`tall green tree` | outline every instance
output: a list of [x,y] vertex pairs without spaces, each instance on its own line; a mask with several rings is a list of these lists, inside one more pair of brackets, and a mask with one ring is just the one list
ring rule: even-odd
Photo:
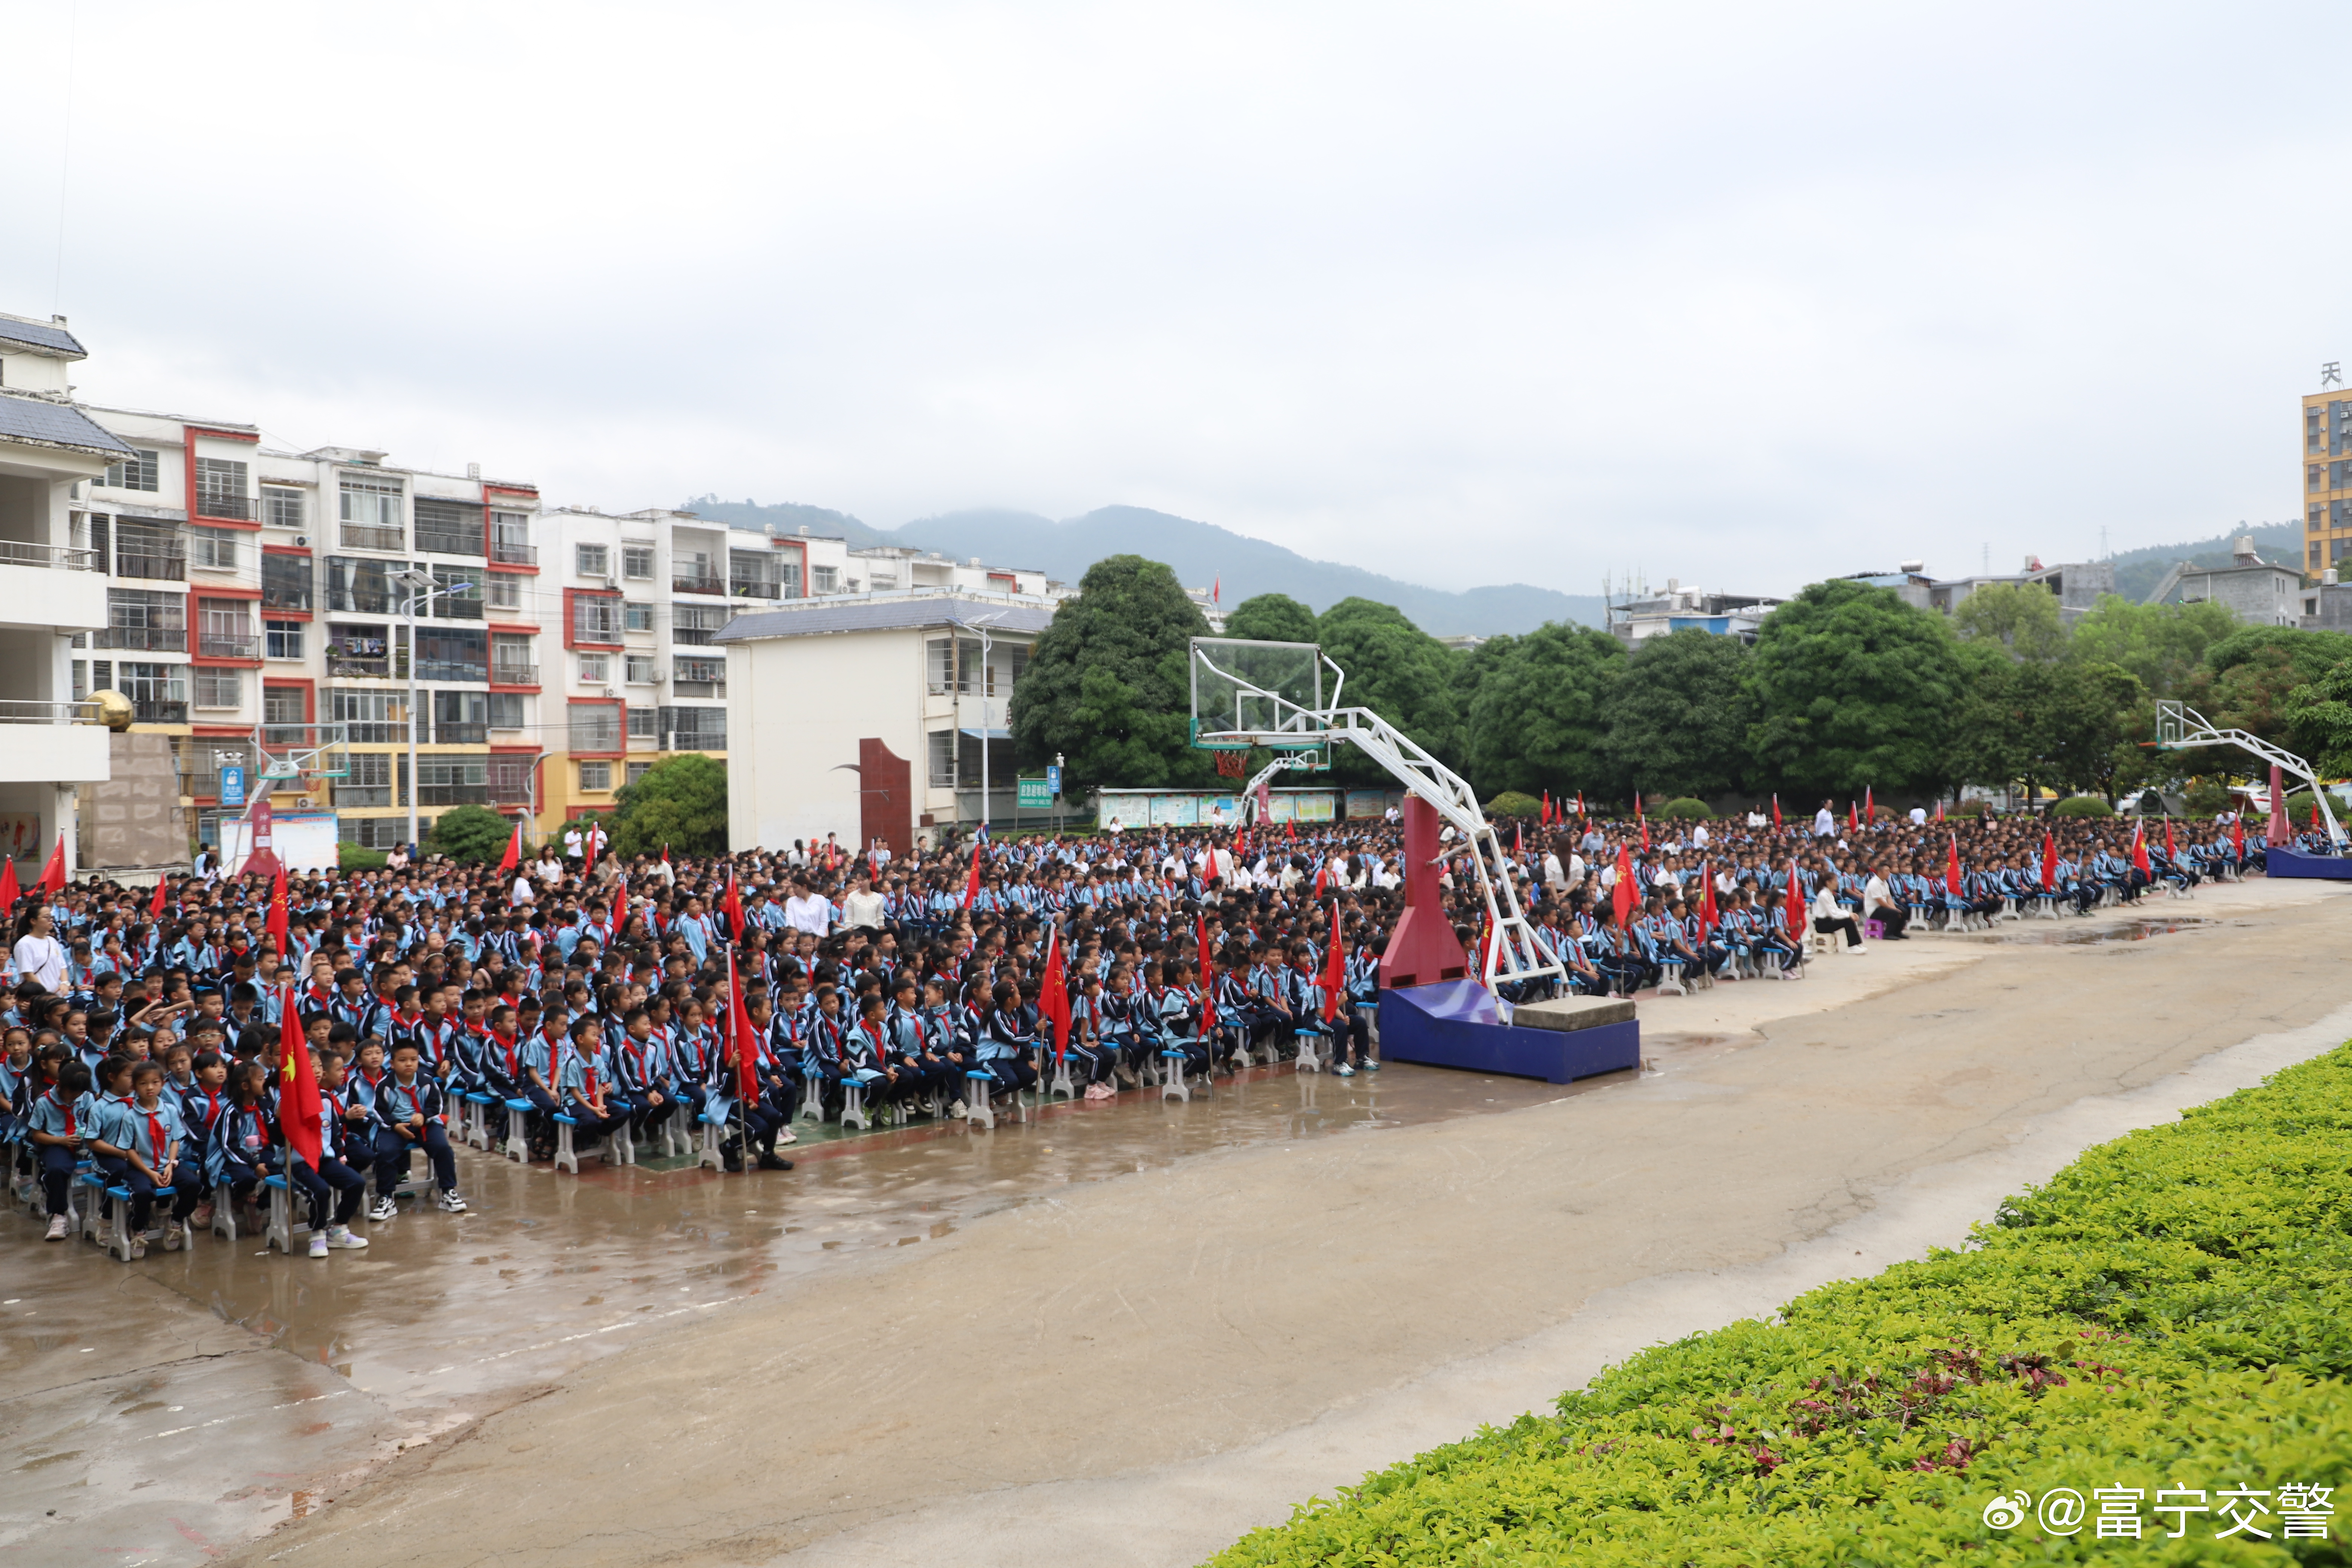
[[[1368,707],[1450,766],[1461,762],[1461,720],[1454,705],[1458,655],[1418,627],[1396,607],[1353,596],[1336,604],[1318,620],[1318,637],[1327,656],[1347,675],[1340,700],[1349,705]],[[1332,759],[1335,770],[1342,779],[1385,781],[1389,776],[1383,769],[1351,750]]]
[[1996,641],[2021,662],[2048,662],[2062,657],[2068,644],[2056,595],[2039,584],[1993,583],[1971,592],[1952,614],[1952,627],[1965,639]]
[[1717,796],[1739,787],[1748,771],[1748,700],[1741,684],[1749,649],[1738,638],[1686,628],[1647,639],[1628,658],[1605,703],[1606,729],[1602,744],[1615,791],[1639,790],[1645,795]]
[[2171,698],[2203,663],[2207,649],[2238,631],[2236,619],[2224,605],[2208,601],[2147,605],[2134,604],[2116,595],[2104,595],[2092,611],[2076,621],[2068,641],[2071,658],[2116,665],[2132,674],[2152,697]]
[[2315,680],[2291,689],[2281,707],[2293,747],[2324,775],[2341,777],[2352,773],[2352,659],[2333,666]]
[[1479,679],[1467,718],[1465,747],[1470,775],[1484,793],[1549,791],[1556,796],[1580,790],[1597,797],[1614,788],[1610,763],[1603,747],[1611,694],[1626,664],[1623,647],[1608,633],[1563,623],[1549,623],[1517,639]]
[[1961,691],[1955,640],[1940,616],[1905,604],[1894,592],[1846,579],[1813,584],[1765,617],[1742,685],[1755,711],[1748,729],[1750,754],[1761,774],[1800,795],[1858,795],[1867,786],[1885,794],[1937,787],[1947,780],[1947,742]]
[[2217,727],[2243,729],[2278,745],[2293,746],[2292,723],[2286,709],[2290,692],[2317,682],[2352,653],[2352,635],[2284,626],[2247,626],[2209,647],[2203,666],[2182,684],[2179,695]]
[[1318,637],[1318,620],[1313,611],[1306,605],[1280,592],[1254,595],[1239,604],[1226,618],[1225,637],[1254,640],[1289,642],[1315,642]]
[[1204,784],[1214,776],[1212,759],[1189,746],[1189,640],[1208,634],[1207,623],[1167,565],[1131,554],[1107,557],[1088,568],[1076,595],[1063,602],[1038,643],[1011,700],[1010,725],[1020,755],[1033,764],[1063,754],[1071,794],[1100,787],[1161,787]]
[[656,763],[639,780],[624,787],[616,795],[616,811],[609,829],[613,852],[625,856],[658,855],[665,846],[680,854],[706,855],[724,852],[728,847],[728,782],[725,763],[698,752],[683,752]]
[[485,805],[462,804],[436,818],[428,836],[427,849],[465,864],[493,863],[501,858],[512,838],[514,825]]

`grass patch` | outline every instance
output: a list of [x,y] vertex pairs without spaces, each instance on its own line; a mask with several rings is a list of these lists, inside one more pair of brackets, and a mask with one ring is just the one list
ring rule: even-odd
[[[2279,1488],[2341,1485],[2352,1461],[2352,1046],[2085,1153],[2044,1186],[2008,1200],[1966,1247],[1800,1296],[1771,1322],[1744,1321],[1638,1354],[1538,1415],[1416,1458],[1297,1510],[1287,1525],[1254,1532],[1213,1560],[1218,1568],[1444,1564],[1802,1565],[2127,1562],[2135,1563],[2344,1563],[2352,1498],[2327,1519],[2327,1539],[2284,1537]],[[2008,1531],[1990,1528],[1983,1510],[1997,1494],[2078,1491],[2092,1516],[2072,1535],[2044,1529],[2034,1514]],[[2099,1539],[2097,1490],[2137,1488],[2140,1539]],[[2201,1490],[2210,1512],[2157,1513],[2164,1489]],[[2224,1489],[2253,1489],[2265,1513],[2242,1500],[2218,1512]],[[2271,1536],[2217,1535],[2241,1516]]]

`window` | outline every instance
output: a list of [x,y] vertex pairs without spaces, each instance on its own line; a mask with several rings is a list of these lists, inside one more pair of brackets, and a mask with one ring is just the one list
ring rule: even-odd
[[608,655],[583,653],[578,656],[579,678],[583,683],[602,685],[610,679]]
[[836,568],[827,565],[818,565],[811,569],[814,592],[819,594],[829,594],[836,591],[838,581],[838,573]]
[[491,641],[492,679],[498,683],[510,685],[538,685],[538,675],[533,658],[533,640],[528,637],[510,635],[495,635]]
[[184,666],[124,661],[115,665],[115,686],[133,702],[136,719],[144,722],[185,723],[188,701]]
[[236,565],[238,538],[233,531],[195,526],[190,530],[188,557],[191,564],[198,568],[220,571],[234,571]]
[[419,680],[482,682],[488,680],[488,635],[480,629],[432,626],[420,625],[415,631],[416,676]]
[[623,750],[621,729],[621,705],[610,702],[572,702],[568,709],[569,749],[575,752],[617,752]]
[[723,628],[729,618],[729,613],[723,606],[678,605],[672,607],[672,641],[677,644],[693,646],[709,645],[715,633]]
[[536,551],[529,543],[529,515],[521,512],[494,510],[490,514],[490,561],[504,564],[518,565],[536,565]]
[[241,460],[198,457],[194,463],[197,490],[193,516],[257,521],[257,506],[247,494],[248,464]]
[[399,479],[346,473],[340,479],[341,544],[343,548],[397,551],[406,548],[402,507],[403,489]]
[[524,697],[518,693],[488,693],[487,723],[488,729],[496,731],[518,731],[524,728]]
[[303,493],[298,489],[270,487],[266,485],[262,488],[263,521],[271,527],[298,530],[305,525],[306,508]]
[[333,803],[337,808],[377,806],[385,808],[395,804],[393,795],[393,754],[384,752],[356,752],[349,755],[347,775],[334,784]]
[[306,623],[278,620],[265,620],[265,657],[273,659],[299,659],[303,658],[304,634]]
[[299,745],[304,742],[307,727],[306,693],[301,688],[264,686],[262,702],[265,742],[273,745]]
[[199,626],[198,652],[205,657],[250,659],[258,658],[258,643],[255,637],[246,600],[205,598],[198,601]]
[[633,580],[650,580],[655,576],[656,551],[652,544],[625,544],[623,549],[624,576]]
[[674,592],[722,593],[725,586],[709,552],[679,552],[673,549],[672,580]]
[[313,570],[310,559],[304,555],[265,553],[261,559],[262,605],[266,608],[309,611],[313,607]]
[[653,742],[658,740],[658,710],[653,707],[633,706],[627,709],[627,733],[630,741]]
[[537,761],[536,756],[492,755],[488,760],[488,788],[492,801],[503,804],[529,804],[533,798],[533,775]]
[[2322,468],[2315,465],[2307,468],[2307,489],[2315,490],[2322,489]]
[[185,580],[185,546],[179,529],[174,524],[144,522],[121,518],[115,526],[116,575],[155,580]]
[[327,721],[346,724],[348,741],[357,743],[388,743],[406,741],[407,731],[404,706],[400,693],[383,690],[329,689]]
[[[365,848],[387,850],[404,841],[406,822],[404,816],[345,816],[338,821],[338,841]],[[429,838],[434,819],[428,816],[418,817],[419,832]]]
[[89,661],[80,659],[70,660],[70,700],[76,702],[83,701],[93,689],[89,683]]
[[653,684],[656,680],[654,658],[649,655],[628,654],[625,660],[626,684]]
[[651,770],[653,764],[649,763],[633,762],[625,764],[625,781],[628,785],[633,786],[639,783]]
[[337,678],[389,678],[393,672],[387,627],[381,624],[329,623],[327,632],[328,675]]
[[[432,693],[432,738],[438,744],[478,744],[487,740],[488,718],[488,697],[486,693],[442,691]],[[459,802],[427,802],[433,804],[463,804]]]
[[726,661],[723,656],[679,656],[674,659],[671,673],[674,695],[684,697],[720,697],[725,695]]
[[334,556],[326,558],[328,610],[372,615],[388,615],[404,602],[405,593],[399,590],[391,574],[404,568],[402,562]]
[[604,544],[583,544],[575,545],[575,571],[578,575],[601,578],[608,574],[609,550]]
[[421,755],[416,763],[418,805],[487,805],[489,798],[487,755]]
[[929,731],[928,782],[932,789],[952,789],[956,783],[956,733],[951,728]]
[[135,449],[131,458],[109,466],[101,482],[108,488],[155,493],[159,489],[159,452],[149,449]]
[[487,575],[485,583],[485,601],[488,607],[507,610],[520,610],[521,603],[521,578],[508,574],[491,574]]
[[235,709],[242,706],[242,670],[198,667],[193,671],[194,705],[201,709]]
[[617,645],[622,641],[617,623],[621,601],[612,596],[583,594],[572,600],[572,640],[575,644],[585,643]]
[[654,629],[654,605],[644,603],[625,603],[624,612],[625,631],[630,632],[651,633]]
[[609,761],[582,761],[579,764],[580,786],[583,791],[602,792],[611,789],[612,765]]
[[674,707],[662,709],[662,727],[670,736],[668,747],[673,750],[724,750],[726,746],[726,710],[722,708],[698,708]]
[[784,563],[782,552],[734,549],[730,551],[730,592],[738,596],[777,598],[782,595],[783,567]]
[[109,588],[109,626],[99,637],[97,646],[128,650],[184,652],[187,647],[184,597],[177,594],[145,590]]
[[945,695],[950,693],[954,685],[953,639],[946,637],[938,637],[927,640],[925,655],[927,686],[929,695]]
[[481,579],[484,574],[478,571],[436,564],[430,569],[435,591],[430,613],[438,618],[483,619],[484,602]]
[[104,514],[90,514],[88,518],[88,546],[93,552],[94,569],[102,574],[111,574],[113,567],[111,540],[111,519]]
[[415,501],[415,547],[418,551],[481,558],[485,555],[484,509],[478,503],[419,496]]
[[1008,692],[1016,685],[1024,674],[1031,654],[1031,648],[1024,644],[1005,645],[1005,686]]

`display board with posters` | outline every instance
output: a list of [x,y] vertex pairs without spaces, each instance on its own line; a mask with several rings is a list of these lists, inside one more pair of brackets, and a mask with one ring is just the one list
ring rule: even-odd
[[18,860],[33,859],[45,860],[49,846],[42,842],[41,819],[37,813],[0,813],[0,852]]
[[1190,826],[1197,825],[1199,818],[1199,796],[1189,794],[1157,794],[1150,796],[1149,819],[1150,826]]
[[[333,813],[278,813],[272,816],[272,848],[289,871],[334,871],[341,862],[336,816]],[[232,869],[243,865],[250,847],[247,841],[251,827],[247,818],[224,818],[220,824],[221,864]]]
[[[1230,794],[1106,789],[1096,793],[1097,821],[1106,826],[1115,819],[1127,828],[1148,826],[1238,827],[1242,823],[1243,798]],[[1340,810],[1336,792],[1328,789],[1271,790],[1268,819],[1277,822],[1323,823],[1334,821]]]
[[1404,793],[1402,789],[1349,789],[1345,794],[1345,815],[1348,819],[1380,819],[1391,809],[1402,809]]

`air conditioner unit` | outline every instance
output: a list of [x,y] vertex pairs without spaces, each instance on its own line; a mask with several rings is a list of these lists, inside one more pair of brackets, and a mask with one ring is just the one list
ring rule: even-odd
[[607,699],[615,698],[619,694],[614,688],[608,685],[601,689],[602,696]]

